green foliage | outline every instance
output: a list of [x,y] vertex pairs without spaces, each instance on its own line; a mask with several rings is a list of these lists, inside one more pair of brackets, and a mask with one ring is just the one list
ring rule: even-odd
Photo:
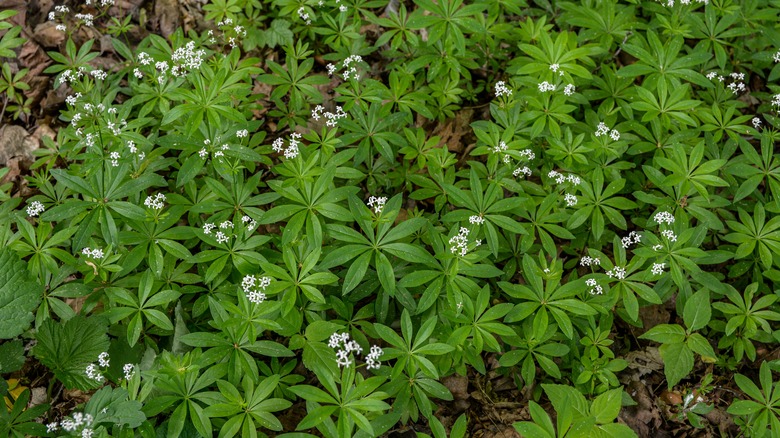
[[[696,2],[453,0],[390,2],[375,0],[213,0],[203,5],[204,20],[163,37],[149,31],[157,21],[98,5],[89,32],[106,38],[82,41],[84,21],[58,8],[53,24],[66,27],[64,44],[49,53],[47,107],[31,112],[24,66],[16,64],[20,28],[7,21],[14,12],[0,12],[0,32],[2,122],[24,121],[29,129],[57,110],[54,139],[44,135],[33,165],[0,171],[11,182],[0,185],[0,319],[0,386],[13,379],[28,387],[26,369],[51,377],[48,401],[65,388],[95,391],[70,417],[57,406],[45,419],[62,427],[65,418],[91,418],[73,434],[92,427],[96,436],[283,436],[372,437],[410,428],[437,438],[477,435],[473,409],[450,422],[441,413],[459,410],[462,396],[452,383],[469,377],[488,400],[498,402],[482,374],[515,385],[532,418],[515,426],[525,436],[634,436],[616,417],[634,396],[621,390],[637,352],[660,351],[668,390],[686,395],[662,427],[678,422],[716,434],[704,419],[709,409],[723,409],[723,395],[706,399],[714,381],[736,395],[732,408],[744,436],[776,432],[776,387],[767,364],[759,371],[760,391],[741,374],[778,347],[780,311],[780,182],[777,6],[765,0]],[[42,410],[9,409],[21,435]],[[117,62],[103,72],[107,52]]]

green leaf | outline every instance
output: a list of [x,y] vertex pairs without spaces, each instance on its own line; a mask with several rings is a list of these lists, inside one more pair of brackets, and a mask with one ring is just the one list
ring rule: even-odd
[[691,296],[686,302],[684,307],[683,316],[684,321],[690,332],[698,330],[706,326],[710,321],[712,310],[709,295],[709,291],[706,289],[702,289]]
[[16,337],[28,329],[34,318],[33,312],[41,301],[43,294],[43,287],[32,279],[28,273],[27,263],[19,259],[15,252],[3,247],[0,251],[0,339],[8,339]]
[[98,355],[102,352],[107,351],[109,346],[107,323],[105,319],[96,316],[90,317],[76,315],[64,324],[60,324],[50,319],[45,321],[36,334],[37,343],[31,352],[39,361],[53,371],[56,377],[68,388],[75,388],[83,390],[93,388],[98,382],[87,379],[85,372],[87,365],[97,361]]
[[684,343],[663,344],[659,349],[660,354],[664,361],[664,371],[666,376],[669,390],[684,378],[693,370],[694,362],[694,355],[690,348]]

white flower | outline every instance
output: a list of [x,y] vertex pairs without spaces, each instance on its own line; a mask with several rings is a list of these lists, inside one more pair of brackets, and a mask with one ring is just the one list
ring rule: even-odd
[[246,275],[242,281],[242,288],[250,302],[257,304],[261,303],[266,299],[266,295],[264,292],[271,283],[271,278],[266,276],[258,278],[252,275]]
[[600,266],[600,259],[596,257],[585,256],[581,258],[580,263],[581,266],[588,266],[595,265]]
[[232,222],[230,221],[223,221],[223,222],[219,224],[219,228],[222,229],[231,229],[234,227]]
[[39,201],[34,201],[28,205],[26,210],[28,215],[31,217],[36,217],[38,216],[45,211],[45,208],[43,204]]
[[50,433],[58,430],[58,424],[57,422],[53,422],[46,425],[47,429],[47,433]]
[[594,295],[603,293],[603,290],[601,286],[597,284],[597,280],[591,278],[586,280],[586,285],[591,288],[589,291],[590,294]]
[[652,249],[655,251],[657,251],[663,248],[663,247],[661,244],[657,244],[652,247]]
[[459,234],[454,236],[449,240],[449,244],[452,245],[450,249],[453,254],[459,253],[461,256],[465,256],[468,251],[468,240],[469,230],[464,227],[460,227]]
[[531,176],[532,172],[527,166],[523,166],[525,167],[515,169],[513,172],[513,176],[515,177],[519,177],[520,175]]
[[651,269],[652,274],[655,275],[660,275],[664,272],[665,264],[666,263],[654,263]]
[[326,67],[328,74],[328,75],[332,75],[336,72],[337,68],[334,64],[330,63],[326,65]]
[[566,193],[564,197],[565,203],[566,201],[567,206],[571,207],[577,204],[578,200],[578,198],[574,195],[567,193]]
[[340,367],[345,367],[351,365],[352,362],[350,360],[348,356],[349,354],[350,353],[344,350],[340,350],[336,352],[337,356],[337,365]]
[[244,138],[248,136],[248,130],[244,129],[245,130],[241,130],[237,131],[236,136],[238,138]]
[[367,204],[368,207],[373,207],[376,214],[380,214],[387,200],[387,197],[379,197],[371,196],[368,201]]
[[616,266],[611,270],[610,270],[605,273],[611,278],[624,279],[627,273],[625,269],[621,267]]
[[538,88],[540,92],[554,91],[556,87],[552,84],[546,81],[541,82],[543,83],[538,84]]
[[604,123],[600,122],[594,135],[597,137],[608,134],[609,130],[608,126]]
[[497,97],[506,96],[511,96],[512,94],[512,90],[507,87],[505,82],[503,81],[498,81],[495,85],[495,94]]
[[754,117],[751,121],[755,129],[759,129],[761,127],[762,123],[762,122],[758,117]]
[[225,243],[229,241],[229,237],[227,235],[220,231],[218,231],[215,235],[216,242],[220,244]]
[[558,72],[559,67],[560,68],[559,64],[555,63],[553,64],[551,64],[549,68],[554,72]]
[[669,230],[663,230],[661,233],[661,234],[672,242],[676,242],[677,241],[677,237],[673,231]]
[[569,84],[565,86],[564,90],[564,94],[567,96],[571,96],[573,95],[575,90],[575,86],[573,84]]
[[627,248],[631,245],[635,243],[639,243],[641,238],[641,235],[634,231],[631,231],[628,236],[622,238],[621,240],[622,246],[623,248]]
[[204,234],[209,235],[212,231],[212,230],[216,228],[216,227],[214,224],[210,223],[205,223],[203,226],[203,230]]
[[95,364],[89,364],[86,369],[85,373],[89,379],[92,379],[101,382],[103,381],[103,377],[102,375]]
[[341,12],[347,12],[348,9],[346,5],[343,5],[339,6],[340,13]]
[[144,204],[146,207],[158,210],[162,209],[164,206],[164,202],[166,199],[165,194],[159,193],[153,196],[149,196],[145,199]]
[[86,247],[82,249],[82,255],[84,255],[89,258],[97,259],[101,259],[104,257],[104,253],[102,249],[94,248],[96,249],[91,249],[88,247]]
[[81,433],[81,438],[92,438],[93,436],[94,431],[90,428],[84,428]]
[[620,134],[617,130],[613,129],[612,129],[610,133],[610,138],[614,141],[618,141],[620,138]]
[[135,373],[135,366],[132,364],[128,363],[123,366],[123,368],[124,376],[126,380],[130,380],[133,376]]
[[110,360],[109,355],[107,352],[102,352],[98,357],[98,362],[100,366],[104,368],[109,367],[109,364]]
[[470,224],[475,224],[480,225],[484,224],[485,220],[481,215],[471,215],[469,219]]
[[659,212],[655,214],[654,219],[658,224],[662,224],[665,223],[669,225],[673,224],[675,222],[675,218],[674,217],[671,213],[663,211],[664,212]]

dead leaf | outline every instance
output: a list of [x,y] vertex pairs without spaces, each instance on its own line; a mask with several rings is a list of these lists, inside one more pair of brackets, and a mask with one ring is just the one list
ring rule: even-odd
[[158,24],[160,32],[166,38],[170,36],[182,23],[182,19],[181,12],[179,8],[179,3],[175,0],[156,0],[154,6],[154,16],[158,17]]
[[56,23],[52,21],[46,21],[34,27],[33,37],[37,43],[46,48],[53,48],[57,47],[64,42],[66,37],[65,32],[56,29]]

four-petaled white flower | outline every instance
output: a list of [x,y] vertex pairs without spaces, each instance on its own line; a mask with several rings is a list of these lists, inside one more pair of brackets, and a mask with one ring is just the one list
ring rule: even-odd
[[665,264],[666,263],[654,263],[651,269],[652,274],[655,275],[660,275],[664,272]]
[[373,208],[375,213],[377,214],[381,213],[387,200],[387,197],[380,197],[370,196],[367,202],[367,206]]
[[43,204],[39,201],[34,201],[28,205],[26,210],[28,215],[31,217],[36,217],[38,216],[45,211],[45,208]]

